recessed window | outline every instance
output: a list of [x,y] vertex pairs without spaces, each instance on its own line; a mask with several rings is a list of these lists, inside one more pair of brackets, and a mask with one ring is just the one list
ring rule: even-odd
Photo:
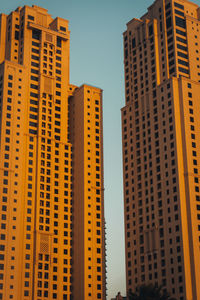
[[30,15],[28,15],[28,19],[34,21],[34,17]]

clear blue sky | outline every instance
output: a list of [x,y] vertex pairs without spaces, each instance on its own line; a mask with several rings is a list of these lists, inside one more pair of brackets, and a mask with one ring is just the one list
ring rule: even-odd
[[[11,0],[5,1],[1,0],[1,12],[8,14],[12,10],[19,6],[34,4],[48,9],[50,14],[54,17],[58,16],[69,20],[69,26],[71,33],[70,73],[71,83],[78,85],[86,83],[102,88],[104,92],[103,100],[104,102],[104,145],[105,209],[105,213],[107,225],[107,252],[108,300],[113,297],[120,291],[125,295],[124,233],[122,175],[121,130],[121,121],[120,110],[124,104],[123,52],[123,45],[122,34],[126,27],[126,23],[134,17],[139,17],[146,12],[147,7],[151,5],[154,0],[44,0]],[[194,1],[199,4],[198,0]]]

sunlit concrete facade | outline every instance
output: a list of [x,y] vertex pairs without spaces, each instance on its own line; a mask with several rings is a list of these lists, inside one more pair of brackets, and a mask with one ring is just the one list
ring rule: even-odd
[[134,19],[129,22],[124,37],[125,96],[126,100],[125,106],[122,110],[123,160],[126,259],[126,280],[127,290],[134,290],[137,285],[150,283],[161,284],[178,300],[196,300],[200,299],[200,230],[200,129],[200,42],[200,8],[192,2],[180,0],[157,0],[148,8],[148,12],[139,19]]
[[103,183],[103,160],[102,147],[103,143],[102,134],[102,90],[87,85],[83,85],[78,89],[74,91],[73,96],[70,100],[70,115],[72,143],[74,149],[73,154],[74,158],[73,163],[75,179],[73,183],[74,199],[74,219],[79,221],[74,223],[74,245],[73,249],[74,255],[74,286],[79,288],[74,288],[74,299],[105,299],[105,251],[104,230],[105,226],[103,217],[104,213],[104,205],[103,196],[104,192]]
[[25,6],[12,12],[9,16],[2,14],[0,18],[0,211],[0,299],[30,300],[57,299],[105,299],[105,256],[104,235],[103,170],[102,115],[102,90],[88,85],[77,87],[69,84],[69,59],[70,33],[68,29],[68,21],[60,18],[52,19],[47,10],[36,6],[31,7]]

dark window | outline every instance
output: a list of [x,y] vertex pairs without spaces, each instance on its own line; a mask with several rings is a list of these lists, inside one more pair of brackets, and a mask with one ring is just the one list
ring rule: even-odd
[[177,44],[177,48],[179,49],[187,52],[187,47],[183,46],[179,44]]
[[168,38],[171,34],[172,36],[172,29],[171,29],[167,31],[167,36]]
[[38,110],[38,109],[34,107],[30,107],[30,111],[35,112],[39,111]]
[[38,77],[32,76],[31,75],[31,80],[36,81],[38,81]]
[[32,52],[38,54],[39,54],[39,50],[38,49],[32,48]]
[[150,37],[153,33],[153,25],[150,25],[149,28],[149,35]]
[[185,44],[187,44],[187,43],[186,39],[184,39],[180,37],[177,36],[176,40]]
[[178,29],[176,29],[176,33],[182,35],[182,36],[186,36],[186,32],[182,31]]
[[31,55],[31,58],[35,60],[39,60],[39,56],[33,55]]
[[184,16],[184,12],[180,11],[176,9],[175,10],[175,14],[177,14],[181,16]]
[[23,28],[22,30],[21,28],[21,38],[23,38],[24,32]]
[[37,91],[38,87],[39,86],[32,84],[29,86],[33,89],[36,89]]
[[66,28],[62,26],[60,26],[60,30],[66,32]]
[[31,62],[31,66],[38,67],[39,67],[39,64],[35,62]]
[[32,41],[32,45],[38,47],[39,47],[39,43],[38,43],[34,41]]
[[174,2],[174,6],[180,9],[184,10],[184,6],[176,2]]
[[167,29],[171,27],[172,23],[171,15],[167,20],[166,18],[166,23]]
[[40,36],[41,32],[38,30],[33,30],[32,33],[32,38],[38,40],[40,40]]
[[36,127],[37,127],[37,123],[31,122],[29,122],[29,126]]
[[136,41],[134,37],[132,40],[132,48],[135,48],[136,45]]
[[61,47],[62,43],[62,41],[60,37],[57,37],[57,47]]
[[184,66],[188,66],[189,65],[188,62],[178,59],[178,63],[184,65]]
[[19,31],[15,30],[15,39],[18,40],[19,40]]
[[38,94],[34,93],[31,92],[30,95],[31,97],[38,98]]
[[30,102],[30,104],[37,105],[39,103],[36,101],[31,99]]
[[182,57],[183,58],[188,59],[188,55],[178,51],[178,56]]
[[183,73],[188,74],[189,74],[189,70],[185,69],[186,68],[179,67],[178,70]]
[[[38,74],[39,73],[38,70],[32,69],[31,68],[31,73]],[[38,80],[37,79],[37,81],[38,81]]]
[[175,18],[176,26],[183,27],[181,28],[186,28],[186,23],[185,19],[183,19],[179,17],[176,16]]
[[126,48],[125,53],[124,55],[126,60],[128,57],[128,50]]
[[28,19],[34,21],[34,17],[30,15],[28,15]]

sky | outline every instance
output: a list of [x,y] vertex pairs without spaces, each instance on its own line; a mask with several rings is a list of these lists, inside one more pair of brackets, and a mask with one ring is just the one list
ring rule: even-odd
[[[119,290],[123,296],[126,294],[125,287],[125,267],[124,232],[123,199],[122,151],[121,140],[121,115],[120,110],[124,105],[124,86],[123,63],[123,33],[126,29],[126,23],[130,21],[133,17],[140,18],[146,11],[148,6],[152,4],[154,0],[34,0],[13,0],[5,1],[1,0],[1,5],[0,12],[8,14],[19,6],[30,5],[28,6],[37,5],[46,8],[53,17],[59,16],[65,19],[69,20],[69,28],[71,32],[70,41],[70,83],[80,86],[85,83],[99,87],[103,90],[103,101],[104,143],[104,174],[105,196],[105,207],[107,247],[107,286],[108,300],[115,296]],[[199,0],[196,0],[195,3],[199,4]]]

